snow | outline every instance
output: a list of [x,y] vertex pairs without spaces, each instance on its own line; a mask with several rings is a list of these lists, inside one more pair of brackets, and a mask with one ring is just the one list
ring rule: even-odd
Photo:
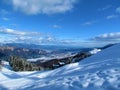
[[92,54],[95,54],[101,51],[101,49],[96,49],[96,48],[92,50],[88,53]]
[[11,71],[11,70],[8,63],[6,62],[5,61],[5,66],[0,73],[0,90],[120,90],[120,44],[118,44],[106,49],[101,51],[94,55],[85,59],[78,63],[76,63],[70,64],[54,70],[48,71],[43,71],[25,72],[17,72]]
[[60,65],[65,65],[65,63],[63,62],[59,62]]

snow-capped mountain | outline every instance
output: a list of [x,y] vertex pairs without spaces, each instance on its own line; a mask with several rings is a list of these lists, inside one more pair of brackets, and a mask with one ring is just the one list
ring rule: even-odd
[[0,73],[0,90],[120,90],[120,44],[117,44],[102,51],[77,63],[70,64],[54,70],[49,71],[45,71],[23,72],[17,72],[11,71],[8,63],[6,61],[5,65]]

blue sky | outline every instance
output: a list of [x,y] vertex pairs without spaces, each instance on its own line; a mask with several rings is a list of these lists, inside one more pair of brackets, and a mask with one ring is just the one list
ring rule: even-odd
[[120,41],[120,0],[0,0],[0,38],[1,38],[0,42],[3,43],[8,43],[12,42],[42,44],[50,44],[69,45],[92,46],[97,46],[106,44],[111,43],[115,43]]

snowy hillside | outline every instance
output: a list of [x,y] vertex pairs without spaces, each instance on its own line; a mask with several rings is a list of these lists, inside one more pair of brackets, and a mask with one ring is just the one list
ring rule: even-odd
[[68,65],[65,66],[51,71],[46,71],[36,72],[38,71],[30,72],[17,72],[11,71],[8,63],[5,63],[5,67],[3,69],[0,73],[0,90],[120,90],[120,44],[118,44],[104,50],[88,58],[87,58],[82,61],[81,62]]

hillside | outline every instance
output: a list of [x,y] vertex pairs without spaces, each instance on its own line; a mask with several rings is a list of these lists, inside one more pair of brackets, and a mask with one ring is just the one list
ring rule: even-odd
[[54,70],[48,71],[43,71],[37,72],[39,71],[29,72],[17,72],[11,71],[8,63],[6,61],[5,65],[0,73],[0,90],[23,90],[119,90],[120,88],[120,44],[118,44],[101,51],[94,55],[83,60],[78,63],[70,64]]

